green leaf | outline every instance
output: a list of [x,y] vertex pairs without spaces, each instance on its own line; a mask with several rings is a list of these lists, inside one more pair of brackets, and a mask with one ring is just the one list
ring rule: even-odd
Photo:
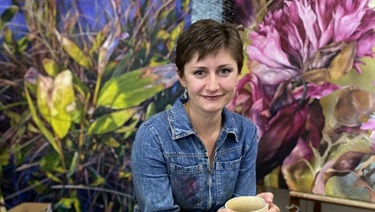
[[149,65],[149,66],[153,67],[166,65],[170,62],[168,61],[163,59],[164,56],[158,53],[156,53],[150,58]]
[[131,179],[132,175],[131,172],[120,171],[119,174],[119,178],[122,179]]
[[74,207],[76,212],[80,212],[81,211],[80,202],[78,198],[74,198]]
[[[64,147],[68,150],[75,150],[75,142],[71,139],[67,138],[65,139],[64,140]],[[75,140],[77,137],[74,137]]]
[[8,165],[10,156],[9,150],[8,152],[6,148],[5,148],[1,150],[0,151],[0,166],[4,166]]
[[184,1],[183,2],[183,9],[184,11],[188,11],[189,10],[190,0],[186,0]]
[[141,44],[142,48],[144,48],[146,52],[145,55],[149,55],[150,54],[151,46],[151,42],[145,39],[146,40],[143,40]]
[[105,178],[104,178],[99,175],[95,176],[97,177],[95,181],[94,182],[89,185],[91,186],[99,186],[105,184]]
[[48,75],[52,77],[56,77],[59,71],[59,67],[56,61],[53,60],[48,58],[44,58],[42,62],[43,64],[44,69]]
[[17,123],[21,121],[22,119],[21,114],[14,112],[10,110],[4,110],[3,112],[13,123]]
[[112,137],[108,138],[110,139],[105,140],[104,144],[105,142],[105,146],[106,145],[110,147],[119,147],[120,145],[120,143]]
[[79,78],[74,74],[73,75],[73,79],[74,87],[78,93],[85,97],[90,94],[89,91],[89,90],[85,84],[81,82]]
[[52,92],[53,86],[53,79],[49,77],[45,77],[40,75],[38,78],[36,91],[37,105],[39,110],[44,119],[49,123],[51,123],[51,113],[49,104],[51,103],[51,98],[50,93]]
[[71,71],[65,70],[56,76],[54,83],[54,88],[52,94],[52,98],[51,117],[51,124],[56,134],[61,138],[65,137],[69,130],[71,125],[71,119],[70,112],[75,111],[74,93],[72,77]]
[[154,84],[158,77],[158,76],[149,73],[147,68],[137,70],[124,74],[120,76],[107,81],[101,90],[99,95],[98,102],[98,106],[102,106],[111,108],[116,109],[121,109],[133,107],[138,105],[147,99],[153,96],[164,89],[163,85]]
[[15,144],[13,148],[14,154],[14,164],[17,166],[22,165],[20,164],[24,163],[25,158],[29,157],[28,156],[26,153],[24,156],[23,151],[19,151],[21,150],[23,146],[19,145],[20,144]]
[[72,208],[73,203],[74,205],[75,199],[76,198],[61,198],[59,202],[57,204],[58,207],[63,207],[64,209],[68,209]]
[[37,87],[36,83],[32,83],[26,82],[28,83],[25,83],[26,88],[34,95],[38,94],[37,93]]
[[119,64],[119,61],[113,60],[109,60],[108,63],[105,68],[103,75],[103,80],[106,81],[110,78],[113,73],[116,67],[117,68]]
[[33,189],[33,191],[35,191],[40,194],[43,194],[41,193],[45,192],[46,188],[46,186],[44,185],[45,184],[39,181],[30,179],[28,182],[28,183]]
[[165,40],[169,38],[170,36],[170,34],[165,30],[159,30],[157,33],[157,38],[159,38],[163,40]]
[[117,133],[124,133],[123,139],[126,139],[132,135],[136,132],[137,128],[136,126],[137,126],[140,120],[140,117],[138,116],[134,116],[128,121],[127,125],[122,127],[115,131]]
[[129,64],[133,57],[134,57],[135,53],[133,49],[129,49],[123,57],[119,63],[113,71],[112,76],[110,77],[114,78],[119,76],[124,73],[124,70],[127,70]]
[[102,116],[93,122],[90,126],[88,130],[88,135],[95,134],[101,134],[113,131],[118,128],[122,126],[126,121],[132,117],[135,111],[134,109],[126,109],[128,110],[124,110],[118,111]]
[[62,150],[60,148],[57,142],[52,135],[43,124],[41,120],[39,118],[35,109],[34,104],[31,99],[30,95],[28,91],[27,86],[25,86],[25,93],[29,108],[32,115],[32,117],[35,123],[44,136],[46,137],[49,142],[55,150],[60,156],[60,158],[63,158]]
[[69,113],[72,121],[73,122],[77,124],[81,123],[83,120],[82,121],[84,106],[81,104],[83,103],[77,102],[76,109],[72,111]]
[[110,23],[108,23],[102,30],[98,32],[92,45],[92,48],[90,50],[89,55],[93,55],[93,53],[97,52],[97,51],[103,42],[106,38],[110,29]]
[[64,49],[73,60],[86,69],[90,70],[92,67],[92,62],[90,58],[91,57],[87,57],[78,45],[77,45],[72,41],[66,37],[62,36],[58,36],[60,39],[60,41]]
[[52,173],[50,172],[46,172],[46,176],[53,181],[58,183],[62,183],[62,180],[61,180]]
[[115,107],[124,108],[132,107],[136,106],[140,104],[147,99],[152,97],[164,89],[164,85],[158,85],[154,86],[145,87],[142,89],[138,89],[128,93],[120,95],[118,97],[113,104]]
[[3,28],[4,24],[5,24],[12,20],[12,19],[19,10],[19,7],[15,5],[12,5],[10,6],[2,13],[0,21],[0,28]]
[[20,54],[24,52],[27,48],[30,42],[29,38],[26,36],[23,37],[19,40],[17,41],[16,46],[16,53]]
[[165,110],[167,110],[171,108],[173,106],[171,104],[167,104],[165,107]]
[[336,159],[347,153],[352,151],[366,153],[373,153],[373,152],[371,144],[371,140],[367,139],[364,137],[360,135],[356,136],[357,137],[352,137],[348,135],[343,135],[339,140],[334,143],[339,147],[334,151],[332,151],[332,154],[330,154],[329,160]]
[[160,8],[158,15],[157,20],[165,20],[168,16],[168,15],[172,14],[170,13],[174,11],[171,11],[175,9],[174,7],[165,7],[161,9]]
[[149,119],[148,118],[156,113],[157,113],[157,109],[156,105],[154,101],[150,102],[147,106],[146,110],[145,119]]
[[177,42],[177,40],[182,31],[184,27],[185,22],[181,22],[176,26],[178,27],[176,27],[171,31],[169,43],[168,41],[167,46],[170,52],[171,51],[172,51],[175,46]]
[[68,177],[71,177],[73,175],[77,168],[79,163],[79,155],[77,151],[75,151],[73,156],[69,170],[69,172],[67,174]]
[[52,152],[47,154],[40,159],[39,165],[41,169],[48,172],[52,172],[56,170],[57,167],[60,167],[61,163],[61,161],[57,154],[58,153]]
[[10,45],[13,46],[14,44],[13,39],[12,32],[10,28],[6,26],[3,30],[3,39],[5,43]]

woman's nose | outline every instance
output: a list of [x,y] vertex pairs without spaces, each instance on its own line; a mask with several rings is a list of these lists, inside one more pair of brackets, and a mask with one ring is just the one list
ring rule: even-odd
[[219,82],[216,76],[212,76],[210,77],[209,78],[207,84],[207,86],[206,86],[209,91],[214,91],[218,89],[219,89]]

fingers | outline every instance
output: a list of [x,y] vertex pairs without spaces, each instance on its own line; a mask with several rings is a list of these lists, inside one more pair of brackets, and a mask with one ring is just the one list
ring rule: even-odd
[[269,207],[268,212],[280,212],[280,210],[278,206],[273,203],[269,203]]
[[256,195],[264,199],[269,205],[269,207],[268,212],[280,212],[280,210],[278,206],[273,203],[274,196],[273,193],[269,192],[263,192]]
[[261,192],[263,193],[258,193],[260,194],[256,195],[262,198],[268,203],[269,203],[269,204],[273,202],[274,197],[273,193],[269,192]]

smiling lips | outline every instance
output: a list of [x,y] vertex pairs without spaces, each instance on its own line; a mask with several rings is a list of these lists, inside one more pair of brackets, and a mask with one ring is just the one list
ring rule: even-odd
[[217,100],[221,98],[221,97],[225,95],[202,95],[202,97],[208,100]]

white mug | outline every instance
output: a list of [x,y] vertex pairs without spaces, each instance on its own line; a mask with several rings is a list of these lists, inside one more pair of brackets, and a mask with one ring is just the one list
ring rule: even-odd
[[266,212],[268,209],[268,204],[263,198],[256,196],[239,196],[241,197],[236,197],[231,199],[226,202],[225,207],[226,208],[230,209],[237,212]]

